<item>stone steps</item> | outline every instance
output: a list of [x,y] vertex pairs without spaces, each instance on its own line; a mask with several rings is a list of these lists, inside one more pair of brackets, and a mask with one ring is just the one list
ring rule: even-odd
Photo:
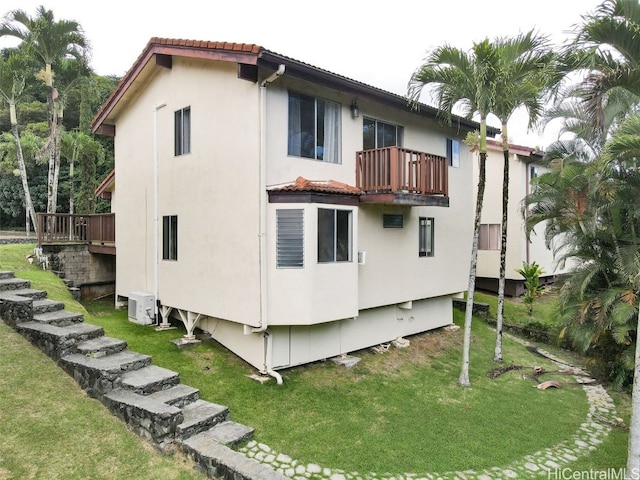
[[83,389],[92,397],[99,397],[113,390],[120,388],[122,375],[128,371],[136,370],[151,364],[151,356],[126,350],[123,351],[101,357],[88,356],[78,353],[65,356],[60,359],[60,366],[70,374]]
[[137,370],[126,372],[122,377],[122,387],[133,391],[142,395],[147,395],[173,387],[179,383],[179,374],[167,369],[153,365],[150,365]]
[[25,289],[30,287],[30,282],[26,280],[19,279],[13,278],[0,278],[0,291],[5,291]]
[[104,336],[99,337],[84,341],[77,345],[78,353],[83,355],[97,358],[120,352],[127,348],[127,343],[121,340]]
[[194,402],[199,399],[199,390],[190,386],[186,385],[180,383],[170,388],[158,391],[147,396],[160,401],[169,405],[175,406],[179,408],[182,408],[188,404]]
[[183,421],[183,414],[181,409],[164,403],[147,396],[141,395],[130,390],[119,388],[104,395],[102,400],[109,410],[133,429],[138,435],[158,443],[172,440],[178,424]]
[[22,288],[24,289],[15,290],[11,292],[15,295],[21,296],[23,297],[32,298],[34,301],[40,299],[45,299],[48,295],[46,291],[29,288]]
[[228,407],[216,404],[199,399],[194,402],[187,405],[182,409],[184,416],[184,420],[177,427],[177,434],[180,439],[185,440],[192,436],[207,430],[220,423],[229,419],[229,411]]
[[196,435],[193,437],[203,437],[207,439],[211,439],[219,443],[232,448],[237,446],[252,438],[254,433],[254,429],[232,421],[228,420],[220,423],[207,430]]
[[60,302],[44,298],[42,299],[34,299],[32,307],[34,314],[39,314],[43,313],[59,311],[64,310],[65,306],[63,302]]
[[[152,364],[151,356],[127,350],[127,342],[106,336],[102,327],[84,323],[84,315],[66,311],[63,303],[47,299],[47,292],[30,288],[30,281],[15,278],[12,272],[0,271],[0,317],[56,361],[90,396],[97,398],[116,416],[126,423],[139,435],[161,445],[175,442],[214,478],[229,472],[237,480],[250,480],[285,479],[281,474],[231,449],[252,438],[253,429],[230,420],[228,407],[200,399],[198,389],[182,384],[178,373]],[[227,459],[220,463],[219,455]]]
[[15,329],[19,332],[33,344],[37,346],[49,356],[55,360],[59,360],[63,357],[78,352],[78,346],[81,342],[88,341],[104,335],[104,330],[100,327],[84,323],[78,323],[63,327],[44,323],[31,321],[18,324]]
[[14,272],[12,271],[0,271],[0,279],[6,279],[15,278]]
[[84,318],[82,314],[71,312],[64,310],[59,310],[55,311],[49,311],[33,315],[33,320],[37,322],[53,325],[61,327],[72,325],[72,324],[84,322]]

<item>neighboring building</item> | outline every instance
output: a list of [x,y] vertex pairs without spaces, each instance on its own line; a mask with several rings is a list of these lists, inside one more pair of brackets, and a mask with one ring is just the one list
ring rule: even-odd
[[[524,279],[516,270],[521,268],[523,261],[529,263],[534,261],[543,268],[544,273],[540,280],[541,284],[548,284],[553,282],[556,276],[564,272],[556,264],[552,251],[546,247],[543,226],[539,224],[530,236],[530,241],[527,240],[524,224],[523,209],[523,199],[531,190],[531,179],[548,171],[542,161],[542,153],[533,148],[510,144],[509,183],[509,203],[505,281],[505,295],[515,297],[525,294]],[[497,292],[499,275],[502,214],[502,192],[504,159],[502,142],[494,140],[487,140],[486,185],[481,218],[476,285],[478,289]],[[475,151],[474,172],[474,183],[476,193],[479,173],[478,153]]]
[[279,378],[275,370],[336,356],[452,323],[452,298],[467,289],[473,214],[473,154],[460,143],[468,131],[478,129],[477,123],[455,117],[453,127],[444,127],[436,118],[436,110],[425,105],[413,109],[406,99],[253,45],[189,41],[153,38],[94,118],[93,131],[115,136],[115,180],[106,180],[101,195],[109,191],[116,218],[117,271],[116,292],[118,302],[142,291],[156,299],[163,313],[178,314],[190,332],[195,325],[261,371]]

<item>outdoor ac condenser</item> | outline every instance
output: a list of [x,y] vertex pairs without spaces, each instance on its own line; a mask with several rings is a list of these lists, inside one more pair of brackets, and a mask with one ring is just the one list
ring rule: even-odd
[[155,300],[153,294],[142,292],[133,292],[129,294],[128,301],[128,316],[130,321],[143,325],[149,325],[153,323],[154,305]]

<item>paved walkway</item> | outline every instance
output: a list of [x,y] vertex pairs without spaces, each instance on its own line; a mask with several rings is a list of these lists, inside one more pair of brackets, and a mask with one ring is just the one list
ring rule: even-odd
[[[598,423],[594,419],[594,413],[613,421],[616,417],[615,407],[611,398],[603,387],[594,383],[582,369],[570,367],[560,359],[543,350],[537,349],[558,364],[559,370],[576,372],[575,381],[581,383],[590,407],[586,418],[572,437],[557,445],[531,454],[508,465],[478,471],[472,470],[445,472],[421,472],[396,474],[368,472],[347,472],[337,469],[330,469],[314,464],[305,464],[273,450],[269,446],[253,441],[240,450],[244,454],[263,463],[268,464],[288,477],[297,480],[476,480],[507,480],[525,478],[564,478],[563,469],[567,468],[573,463],[597,448],[609,434],[611,427]],[[527,347],[529,342],[516,337],[508,336]]]

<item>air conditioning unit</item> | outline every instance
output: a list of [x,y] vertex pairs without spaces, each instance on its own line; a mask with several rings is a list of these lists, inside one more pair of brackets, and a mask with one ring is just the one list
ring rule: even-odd
[[142,292],[131,292],[128,297],[128,316],[130,321],[143,325],[149,325],[153,323],[154,309],[155,298],[153,294]]

